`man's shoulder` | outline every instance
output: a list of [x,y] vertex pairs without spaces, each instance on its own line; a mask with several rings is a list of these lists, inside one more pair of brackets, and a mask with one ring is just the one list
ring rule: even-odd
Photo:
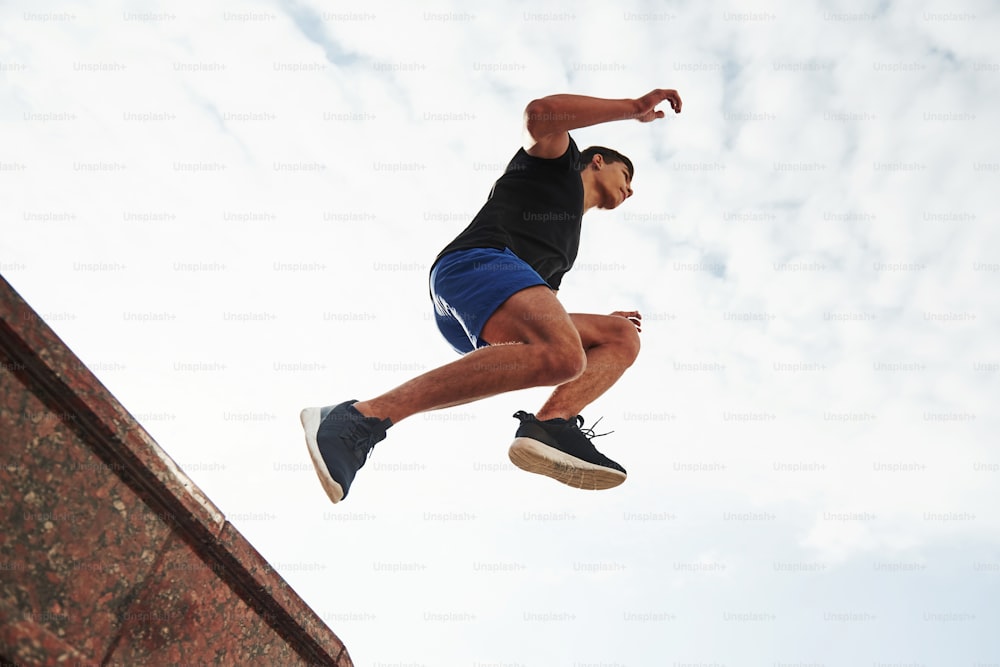
[[544,158],[530,155],[523,147],[519,148],[508,165],[506,172],[517,171],[523,171],[538,166],[544,167],[548,166],[565,167],[572,169],[578,169],[580,150],[571,135],[566,151],[560,156],[553,158]]

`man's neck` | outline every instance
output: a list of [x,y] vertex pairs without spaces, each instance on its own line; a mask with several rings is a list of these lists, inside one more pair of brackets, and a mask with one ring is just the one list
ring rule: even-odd
[[585,213],[598,204],[598,195],[594,187],[587,171],[583,171],[581,175],[584,191],[584,204],[583,213]]

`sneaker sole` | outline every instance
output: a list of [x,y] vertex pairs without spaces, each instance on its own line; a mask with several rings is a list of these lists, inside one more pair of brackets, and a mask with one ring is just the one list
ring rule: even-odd
[[322,420],[320,408],[306,408],[300,412],[300,420],[305,432],[305,437],[310,456],[319,479],[326,493],[332,502],[336,504],[343,499],[344,493],[341,485],[332,478],[328,471],[318,446],[317,437],[319,427]]
[[579,459],[531,438],[517,437],[509,449],[508,455],[512,463],[519,468],[528,472],[544,475],[575,488],[591,490],[601,490],[616,487],[625,481],[626,475],[620,471],[590,463]]

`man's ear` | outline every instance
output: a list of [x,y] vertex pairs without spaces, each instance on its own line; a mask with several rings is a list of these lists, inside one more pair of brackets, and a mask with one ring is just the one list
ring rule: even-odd
[[605,165],[604,160],[601,154],[597,153],[592,157],[591,165],[594,169],[599,170]]

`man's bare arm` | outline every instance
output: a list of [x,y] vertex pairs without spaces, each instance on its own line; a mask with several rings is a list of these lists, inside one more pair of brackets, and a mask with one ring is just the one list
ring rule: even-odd
[[568,147],[569,131],[607,122],[631,119],[647,122],[666,116],[664,112],[654,109],[658,104],[667,99],[675,113],[681,112],[681,99],[675,90],[665,89],[656,89],[637,99],[608,99],[568,94],[557,94],[534,100],[527,105],[524,115],[525,138],[524,143],[525,150],[531,155],[544,158],[555,158],[561,156]]

